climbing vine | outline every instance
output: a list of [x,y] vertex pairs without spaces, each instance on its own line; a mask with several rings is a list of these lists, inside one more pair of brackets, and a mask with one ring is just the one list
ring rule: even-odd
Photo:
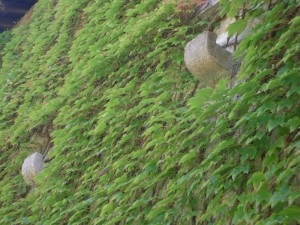
[[[277,1],[249,0],[221,1],[220,15],[239,18],[228,28],[231,35],[242,32],[253,18],[259,20],[252,33],[242,41],[235,52],[235,56],[243,61],[237,78],[240,82],[234,88],[228,89],[229,79],[222,80],[213,88],[198,88],[198,83],[186,69],[183,60],[183,50],[187,42],[204,30],[208,29],[208,21],[186,20],[178,6],[178,2],[149,0],[139,1],[106,0],[78,1],[40,0],[34,7],[31,18],[21,26],[14,28],[6,38],[0,37],[2,63],[0,70],[0,224],[296,224],[300,223],[299,160],[299,110],[299,55],[300,31],[299,2],[292,0]],[[53,146],[49,153],[50,160],[38,178],[39,186],[34,190],[27,186],[21,176],[20,169],[25,158],[33,152],[34,136],[43,132],[50,136]]]

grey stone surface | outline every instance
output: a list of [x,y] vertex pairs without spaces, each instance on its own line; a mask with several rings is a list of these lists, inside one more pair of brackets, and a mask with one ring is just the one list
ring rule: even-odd
[[[235,38],[234,36],[228,40],[227,41],[228,37],[228,34],[227,29],[229,25],[235,22],[235,19],[233,18],[228,18],[226,19],[225,19],[220,22],[220,26],[216,29],[213,31],[217,34],[217,38],[216,43],[223,47],[224,47],[228,44],[228,45],[233,44],[231,43]],[[228,43],[226,42],[228,41]]]
[[35,179],[38,174],[42,171],[44,164],[43,159],[43,155],[37,152],[35,152],[24,160],[22,167],[22,174],[24,179],[26,183],[32,186],[36,186],[36,182]]
[[219,4],[219,0],[208,0],[207,3],[203,4],[204,5],[199,6],[196,12],[196,16],[197,18],[201,18],[203,20],[209,20],[216,16],[218,10]]
[[187,44],[185,48],[184,54],[184,58],[186,66],[191,73],[201,82],[202,86],[212,86],[217,83],[218,80],[224,77],[230,77],[233,61],[232,54],[227,51],[221,47],[215,42],[217,37],[215,33],[207,31],[205,31]]
[[[220,26],[219,28],[214,31],[218,36],[216,42],[222,47],[227,47],[233,45],[234,45],[236,38],[234,34],[232,37],[229,37],[228,34],[227,29],[229,25],[235,22],[235,19],[225,19],[221,21]],[[239,44],[247,35],[251,33],[253,28],[256,24],[260,23],[260,19],[256,19],[252,21],[248,21],[248,24],[246,28],[242,33],[238,35],[237,40],[237,44]],[[229,49],[227,48],[227,50],[231,50]]]

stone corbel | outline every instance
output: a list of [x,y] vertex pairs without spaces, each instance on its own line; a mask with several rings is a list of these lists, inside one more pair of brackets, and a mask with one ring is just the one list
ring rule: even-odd
[[185,48],[184,54],[184,58],[186,66],[191,73],[201,82],[201,86],[212,86],[216,84],[218,80],[224,77],[230,77],[230,75],[233,63],[233,58],[231,53],[226,50],[216,43],[217,36],[214,32],[205,31],[189,42]]
[[210,21],[213,25],[214,21],[219,21],[219,26],[215,27],[208,27],[210,31],[206,31],[199,35],[187,44],[184,54],[184,58],[186,66],[191,73],[200,81],[200,86],[214,86],[218,80],[225,77],[233,79],[239,70],[240,61],[233,62],[232,54],[235,50],[238,44],[248,35],[259,20],[258,19],[249,22],[247,27],[241,34],[237,35],[229,36],[227,30],[228,26],[236,21],[234,18],[220,18],[219,16],[218,9],[220,4],[220,0],[207,0],[205,3],[198,6],[194,20],[203,20]]
[[33,187],[37,186],[36,180],[36,176],[43,170],[45,163],[52,160],[48,158],[48,154],[52,147],[52,145],[51,138],[49,134],[52,130],[52,128],[50,127],[44,126],[36,133],[33,134],[30,140],[30,144],[28,145],[34,153],[28,157],[23,161],[22,170],[22,174],[24,179],[26,183]]
[[25,181],[25,182],[31,186],[35,187],[37,185],[36,181],[36,177],[42,170],[44,166],[44,156],[41,154],[37,152],[35,152],[24,160],[22,167],[22,174]]

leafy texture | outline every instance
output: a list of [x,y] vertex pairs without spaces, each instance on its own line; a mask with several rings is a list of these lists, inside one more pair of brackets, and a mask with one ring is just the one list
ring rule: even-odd
[[[253,34],[243,40],[235,54],[243,61],[239,76],[243,81],[230,90],[222,80],[215,89],[197,89],[198,84],[183,65],[183,49],[187,42],[207,28],[202,21],[194,23],[188,22],[188,12],[177,11],[176,3],[152,0],[139,1],[103,0],[40,0],[35,6],[28,22],[6,34],[1,34],[0,105],[0,224],[219,224],[299,224],[299,167],[300,163],[299,138],[299,42],[299,2],[292,0],[277,1],[243,0],[222,1],[222,14],[235,17],[246,7],[245,21],[258,17],[261,21],[254,29]],[[20,171],[23,160],[34,151],[35,134],[43,134],[51,138],[53,146],[49,154],[50,160],[38,179],[39,187],[32,191],[22,179]],[[241,32],[246,24],[242,17],[231,28],[232,33]]]

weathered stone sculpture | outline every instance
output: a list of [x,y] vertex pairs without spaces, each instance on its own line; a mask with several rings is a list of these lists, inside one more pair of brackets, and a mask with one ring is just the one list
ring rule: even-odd
[[217,37],[215,33],[207,31],[205,31],[190,42],[187,45],[185,49],[184,56],[185,63],[188,69],[196,78],[200,80],[202,86],[212,86],[217,83],[218,80],[224,77],[230,77],[231,70],[233,62],[232,54],[227,51],[217,44],[216,43],[216,39]]
[[42,171],[44,165],[43,156],[43,155],[37,152],[35,152],[24,160],[22,167],[22,174],[25,181],[27,183],[32,186],[36,186],[36,182],[35,179],[38,174]]

